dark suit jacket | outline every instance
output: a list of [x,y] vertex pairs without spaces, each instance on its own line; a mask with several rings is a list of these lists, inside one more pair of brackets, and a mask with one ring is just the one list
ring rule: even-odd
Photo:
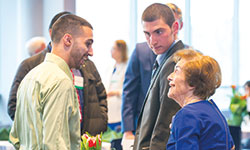
[[[87,60],[83,66],[81,70],[80,70],[84,78],[84,98],[83,119],[83,128],[82,133],[87,132],[94,135],[106,131],[107,127],[107,119],[108,121],[107,112],[107,107],[106,92],[101,80],[100,76],[94,64],[91,60]],[[50,45],[43,51],[23,61],[20,65],[15,76],[10,92],[8,104],[8,113],[12,120],[14,120],[15,113],[16,109],[16,96],[19,85],[27,73],[35,67],[44,61],[46,53],[50,51]]]
[[125,75],[125,78],[123,86],[122,99],[122,130],[123,132],[128,131],[135,131],[136,127],[136,123],[145,97],[149,86],[151,77],[153,64],[155,60],[156,56],[150,48],[146,42],[142,43],[138,43],[129,60],[129,61]]
[[134,146],[134,150],[150,149],[151,150],[165,150],[168,139],[170,132],[169,126],[171,122],[173,115],[181,108],[175,101],[171,99],[167,96],[169,88],[169,82],[167,78],[171,72],[172,73],[174,69],[175,63],[172,58],[173,53],[179,50],[184,48],[183,42],[179,41],[169,50],[169,53],[164,59],[161,65],[160,65],[151,81],[141,112],[138,121],[138,125],[136,131]]
[[99,133],[103,132],[107,130],[108,119],[107,112],[108,111],[107,106],[107,102],[106,97],[107,99],[106,91],[102,82],[99,74],[96,68],[96,67],[92,61],[88,59],[83,66],[81,70],[82,74],[84,78],[84,98],[83,119],[83,128],[81,132],[83,133],[87,131],[88,132],[92,135],[101,134]]

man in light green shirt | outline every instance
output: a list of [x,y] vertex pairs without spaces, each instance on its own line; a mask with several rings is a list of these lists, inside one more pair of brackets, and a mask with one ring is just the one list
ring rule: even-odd
[[79,69],[91,53],[92,55],[92,47],[93,39],[92,26],[85,20],[75,15],[65,15],[58,19],[52,28],[52,52],[46,54],[45,61],[33,69],[27,74],[20,84],[17,95],[17,104],[14,122],[10,135],[10,140],[17,149],[24,150],[30,149],[35,150],[39,149],[60,150],[68,149],[75,150],[80,149],[80,116],[79,105],[76,93],[76,90],[73,84],[73,78],[70,69],[73,68]]

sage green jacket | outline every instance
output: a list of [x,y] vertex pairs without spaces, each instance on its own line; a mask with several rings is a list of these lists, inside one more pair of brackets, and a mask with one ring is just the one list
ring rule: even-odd
[[16,149],[25,150],[32,150],[49,149],[57,150],[68,149],[75,150],[80,149],[80,116],[79,105],[75,88],[73,82],[73,78],[70,69],[65,61],[58,56],[50,53],[46,53],[45,61],[30,71],[24,78],[19,87],[17,95],[17,104],[14,122],[10,134],[10,141],[12,142]]

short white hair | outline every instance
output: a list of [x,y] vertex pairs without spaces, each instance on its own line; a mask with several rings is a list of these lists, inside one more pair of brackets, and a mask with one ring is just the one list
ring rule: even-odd
[[42,44],[45,44],[46,46],[46,39],[44,37],[38,36],[36,37],[34,37],[27,41],[25,45],[25,48],[28,52],[30,56],[34,55],[35,54],[37,49],[41,48]]

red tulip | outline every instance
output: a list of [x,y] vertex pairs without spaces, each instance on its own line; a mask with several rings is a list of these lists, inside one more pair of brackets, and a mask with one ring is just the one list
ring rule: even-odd
[[82,135],[87,139],[90,137],[86,134]]
[[87,133],[88,134],[83,134],[82,137],[83,140],[81,144],[81,148],[86,149],[86,148],[89,149],[94,149],[101,150],[101,137],[100,135],[92,136],[91,135]]
[[94,145],[94,141],[90,138],[86,141],[89,143],[89,147],[93,147]]
[[98,140],[100,144],[101,143],[101,139],[99,134],[98,136]]
[[241,101],[242,100],[246,100],[247,96],[248,95],[243,95],[245,96],[240,96]]

